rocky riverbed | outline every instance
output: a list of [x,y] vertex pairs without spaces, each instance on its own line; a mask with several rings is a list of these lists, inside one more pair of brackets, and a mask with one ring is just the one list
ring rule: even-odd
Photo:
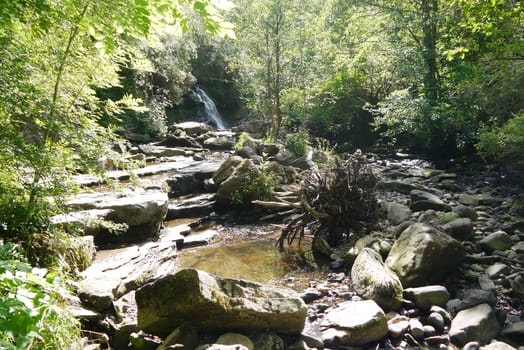
[[[235,134],[224,132],[216,134],[202,126],[173,128],[169,141],[140,147],[137,153],[155,160],[158,173],[168,172],[167,179],[151,178],[138,187],[128,188],[118,194],[98,193],[72,199],[70,205],[83,210],[66,218],[57,218],[56,222],[91,222],[85,229],[93,238],[82,241],[117,250],[99,250],[94,262],[84,273],[78,290],[82,305],[75,310],[91,333],[90,348],[138,349],[197,348],[297,349],[320,348],[402,349],[417,348],[512,349],[524,345],[524,254],[523,187],[507,184],[501,174],[485,168],[469,168],[461,164],[442,170],[425,161],[368,154],[367,161],[382,178],[378,189],[382,218],[373,231],[348,237],[347,242],[337,247],[323,247],[328,262],[318,267],[310,252],[295,258],[304,262],[300,267],[309,274],[306,281],[297,277],[298,273],[284,271],[281,278],[270,285],[214,276],[194,269],[177,267],[177,256],[187,248],[219,241],[224,244],[274,235],[279,226],[254,221],[245,235],[232,233],[230,216],[214,215],[216,195],[228,199],[226,192],[242,185],[243,169],[258,169],[261,163],[277,170],[282,179],[291,183],[295,174],[311,166],[311,159],[297,159],[278,146],[247,140],[236,157],[228,159]],[[105,228],[95,225],[86,218],[101,218],[128,226],[124,234],[108,236]],[[139,172],[152,175],[147,166]],[[122,171],[113,177],[127,178]],[[196,215],[205,219],[185,219]],[[161,223],[166,218],[177,221]],[[222,150],[217,154],[211,148]]]

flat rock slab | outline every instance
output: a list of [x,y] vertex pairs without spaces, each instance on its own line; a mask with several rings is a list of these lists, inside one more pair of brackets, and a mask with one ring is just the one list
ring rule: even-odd
[[[194,161],[192,157],[180,156],[170,159],[173,161],[159,163],[145,166],[145,167],[132,170],[121,170],[109,171],[105,174],[109,179],[122,181],[127,180],[133,175],[139,177],[150,176],[175,171],[183,167],[189,166]],[[102,177],[85,174],[73,176],[73,179],[76,184],[83,186],[94,186],[103,184],[107,181]]]
[[204,179],[211,178],[216,171],[218,170],[224,161],[224,158],[215,158],[211,159],[207,159],[202,161],[197,162],[193,161],[192,163],[178,169],[178,173],[188,174],[186,173],[195,174],[196,178]]
[[272,330],[284,333],[300,334],[304,326],[306,315],[306,305],[296,292],[289,289],[265,286],[260,284],[243,280],[220,278],[195,269],[185,269],[176,273],[167,275],[138,289],[136,293],[136,298],[138,309],[138,324],[140,329],[164,337],[177,327],[187,321],[191,322],[199,328],[209,331],[223,331],[237,330],[251,331]]
[[212,229],[205,229],[207,230],[193,232],[188,235],[184,237],[182,244],[182,248],[188,248],[209,245],[213,240],[219,236],[219,231]]
[[68,231],[76,226],[81,227],[85,235],[90,235],[94,236],[105,229],[101,223],[102,220],[111,220],[111,218],[114,214],[114,210],[110,209],[91,209],[89,210],[84,210],[72,212],[51,217],[51,223]]
[[111,210],[111,215],[107,219],[115,223],[128,225],[125,231],[118,234],[113,234],[106,230],[98,233],[95,237],[96,244],[115,243],[136,243],[158,235],[161,224],[165,217],[168,209],[168,198],[166,193],[161,191],[142,191],[138,192],[128,191],[127,193],[107,192],[84,194],[75,197],[69,200],[67,204],[70,208],[84,210],[89,210],[93,209],[102,210]]
[[437,196],[431,193],[421,190],[419,190],[415,189],[417,190],[412,190],[410,193],[410,197],[411,203],[415,203],[415,202],[423,200],[432,202],[438,204],[444,204],[444,202]]
[[202,194],[202,195],[180,198],[182,199],[170,200],[168,207],[168,211],[166,216],[166,220],[171,220],[183,218],[191,218],[202,217],[207,215],[214,211],[214,194]]
[[461,294],[460,298],[450,299],[446,304],[446,309],[451,312],[458,312],[462,310],[471,308],[480,304],[488,304],[495,307],[497,300],[496,294],[493,290],[471,289],[465,291]]
[[191,121],[186,121],[188,122],[183,122],[174,124],[169,127],[169,131],[180,130],[182,130],[187,134],[194,137],[197,136],[213,131],[213,128],[209,125],[204,123]]
[[79,290],[79,296],[84,304],[98,311],[104,311],[112,306],[114,300],[135,289],[174,270],[175,259],[177,252],[176,241],[166,241],[162,242],[152,242],[139,246],[134,246],[118,249],[99,251],[93,264],[82,273],[83,279],[80,283]]
[[328,347],[340,345],[359,346],[364,345],[379,340],[388,333],[388,327],[386,318],[383,310],[374,301],[369,300],[365,301],[350,301],[341,303],[334,309],[327,313],[321,323],[321,328],[324,330],[322,336],[324,342]]

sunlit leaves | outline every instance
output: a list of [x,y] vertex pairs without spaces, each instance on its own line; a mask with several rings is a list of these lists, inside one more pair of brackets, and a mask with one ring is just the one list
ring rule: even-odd
[[69,348],[77,338],[78,330],[78,325],[74,318],[65,311],[57,307],[69,293],[59,278],[52,274],[48,274],[47,270],[33,268],[25,262],[19,252],[20,247],[0,240],[0,349],[36,349]]
[[519,1],[515,2],[503,0],[480,1],[468,0],[452,0],[447,5],[450,12],[457,12],[454,27],[450,27],[449,40],[455,42],[455,47],[446,51],[450,59],[457,55],[462,59],[468,58],[468,51],[470,58],[482,51],[490,53],[499,58],[516,57],[521,57],[524,50],[524,5]]
[[59,196],[68,192],[67,179],[72,172],[85,170],[101,152],[109,150],[109,144],[114,137],[110,129],[101,127],[98,122],[102,116],[116,116],[125,110],[144,111],[138,100],[125,95],[122,100],[103,100],[98,91],[120,85],[120,70],[133,62],[142,72],[156,69],[140,62],[142,58],[133,47],[140,41],[147,41],[159,30],[173,30],[173,24],[182,23],[181,28],[187,30],[186,22],[192,10],[200,17],[206,28],[215,33],[231,33],[231,25],[222,26],[223,19],[219,10],[229,7],[228,1],[211,2],[207,0],[101,0],[97,1],[79,0],[0,0],[0,54],[3,58],[0,69],[0,120],[2,138],[0,142],[3,152],[0,158],[3,166],[0,170],[0,188],[3,194],[0,200],[0,224],[9,235],[16,236],[30,244],[33,232],[48,231],[48,217],[58,210]]

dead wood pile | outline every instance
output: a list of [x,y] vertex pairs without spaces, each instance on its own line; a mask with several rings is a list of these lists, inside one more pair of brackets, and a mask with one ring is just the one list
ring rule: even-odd
[[365,156],[358,150],[343,164],[327,168],[310,170],[304,174],[298,193],[298,202],[291,203],[287,202],[293,209],[291,220],[279,238],[279,244],[282,248],[286,241],[290,245],[296,238],[300,242],[304,237],[306,229],[310,229],[316,237],[320,234],[325,235],[330,243],[335,243],[345,235],[355,232],[359,232],[362,228],[375,221],[377,216],[377,208],[376,189],[379,179],[366,162]]

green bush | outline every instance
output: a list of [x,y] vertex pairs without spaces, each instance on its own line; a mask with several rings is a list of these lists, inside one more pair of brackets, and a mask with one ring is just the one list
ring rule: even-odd
[[231,205],[244,205],[249,203],[254,200],[266,200],[270,199],[277,182],[276,177],[268,172],[264,167],[259,173],[252,173],[247,181],[232,194],[231,201]]
[[292,152],[298,157],[304,156],[307,152],[309,146],[310,138],[308,132],[304,129],[300,129],[298,132],[288,137],[286,141],[285,147]]
[[61,279],[55,274],[49,273],[45,270],[32,268],[23,257],[22,249],[16,245],[0,241],[0,348],[8,350],[25,349],[64,349],[69,348],[80,339],[80,330],[78,322],[62,308],[64,299],[69,293]]
[[250,137],[249,133],[245,132],[242,132],[239,136],[237,141],[234,146],[234,149],[237,151],[241,151],[244,145],[244,144]]
[[485,127],[481,132],[479,140],[477,144],[477,149],[480,155],[486,158],[491,158],[497,160],[512,159],[524,166],[524,156],[522,152],[524,149],[524,112],[516,115],[500,128],[489,128]]

